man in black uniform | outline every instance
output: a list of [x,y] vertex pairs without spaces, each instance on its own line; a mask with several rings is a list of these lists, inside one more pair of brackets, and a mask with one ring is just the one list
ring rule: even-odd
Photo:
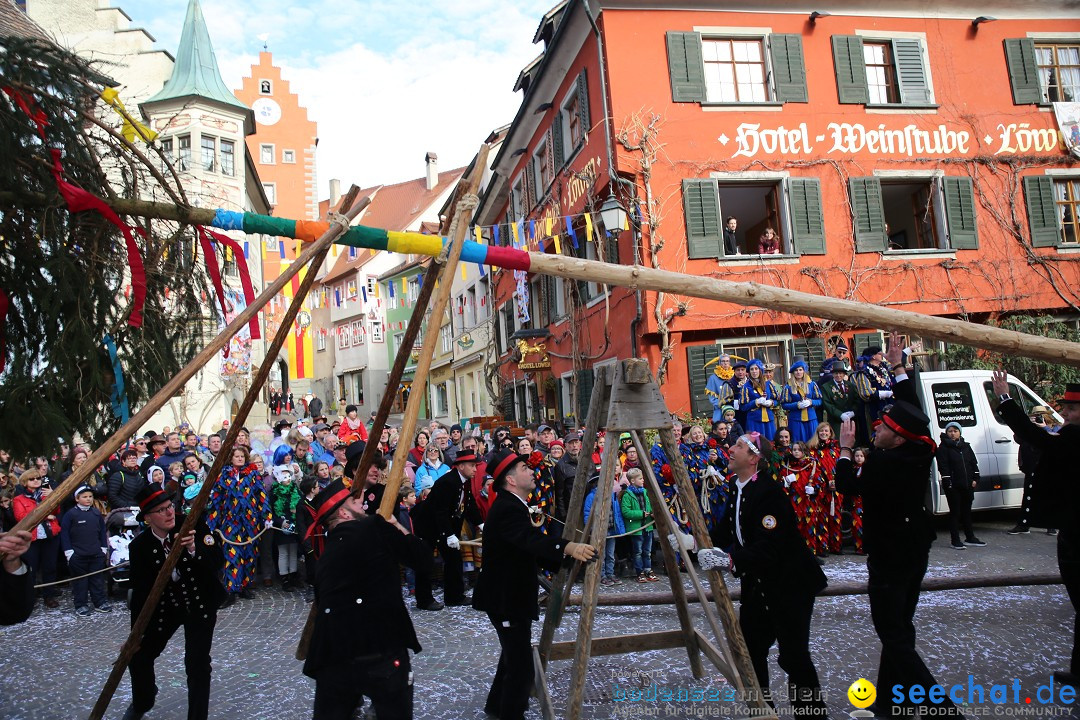
[[31,614],[35,601],[33,584],[34,578],[27,565],[20,559],[29,549],[31,541],[30,533],[25,531],[0,533],[0,554],[4,555],[0,568],[0,625],[10,625],[24,622]]
[[483,563],[473,595],[473,608],[487,613],[499,637],[501,652],[496,673],[485,704],[484,711],[503,720],[522,720],[527,710],[534,677],[531,643],[531,622],[538,619],[538,564],[548,570],[557,571],[565,555],[586,563],[596,556],[596,549],[588,544],[569,542],[557,536],[547,535],[532,524],[526,499],[535,487],[533,471],[527,464],[527,456],[501,450],[494,454],[488,466],[498,493],[488,513],[483,535]]
[[[1031,523],[1037,527],[1058,528],[1057,551],[1060,574],[1075,611],[1080,607],[1080,496],[1076,489],[1076,455],[1080,442],[1080,383],[1067,384],[1065,396],[1059,400],[1061,414],[1065,422],[1056,435],[1050,434],[1042,427],[1032,423],[1018,403],[1010,397],[1007,374],[996,370],[992,379],[994,392],[1000,403],[998,412],[1017,437],[1041,452],[1031,477]],[[1074,621],[1074,639],[1069,671],[1055,673],[1055,679],[1067,685],[1080,686],[1080,644],[1076,641],[1080,633],[1080,612]]]
[[[479,458],[475,454],[462,451],[454,460],[454,469],[438,478],[426,499],[414,507],[411,516],[415,533],[432,549],[437,548],[443,561],[445,605],[460,606],[467,604],[458,534],[461,530],[463,518],[478,527],[483,521],[474,502],[466,502],[468,496],[466,488],[475,475]],[[418,609],[439,610],[444,606],[435,600],[432,594],[430,574],[416,573],[416,601]]]
[[131,622],[135,622],[174,542],[180,542],[185,549],[157,606],[140,645],[129,665],[133,699],[124,716],[124,720],[138,720],[154,706],[157,689],[153,664],[177,629],[184,627],[185,647],[184,661],[188,682],[188,720],[207,720],[212,669],[210,653],[218,607],[226,595],[220,580],[224,559],[221,547],[204,523],[200,522],[194,530],[179,539],[175,534],[177,527],[173,494],[154,484],[149,484],[140,491],[135,499],[140,509],[137,518],[149,527],[130,544]]
[[[852,455],[857,430],[854,420],[843,421],[840,434],[841,456],[835,471],[836,490],[842,493],[862,496],[864,544],[868,557],[868,592],[872,620],[882,645],[877,686],[880,690],[874,708],[877,715],[889,715],[904,708],[892,708],[892,686],[900,685],[906,690],[917,683],[927,689],[937,683],[916,650],[916,634],[913,622],[923,578],[927,569],[930,546],[935,537],[931,517],[924,506],[936,445],[930,437],[929,419],[921,408],[913,383],[906,375],[898,333],[894,333],[886,357],[895,374],[894,405],[884,414],[873,438],[873,449],[857,477]],[[948,714],[957,710],[947,696],[938,706]]]
[[763,436],[753,433],[740,436],[730,450],[729,501],[723,521],[715,525],[711,533],[715,548],[701,550],[698,555],[702,568],[725,569],[742,578],[740,624],[760,688],[771,706],[768,655],[774,642],[779,644],[779,664],[788,675],[793,713],[796,717],[827,717],[818,677],[809,650],[810,626],[815,597],[827,584],[825,576],[800,534],[792,505],[782,485],[770,478],[768,461],[771,445]]
[[316,571],[316,618],[303,673],[316,680],[313,720],[351,720],[364,695],[370,698],[379,720],[411,720],[413,689],[409,650],[422,651],[401,593],[399,564],[430,572],[431,554],[426,545],[402,527],[392,515],[390,520],[365,513],[363,497],[356,497],[341,480],[335,480],[315,498],[316,516],[313,524],[326,526],[328,534]]

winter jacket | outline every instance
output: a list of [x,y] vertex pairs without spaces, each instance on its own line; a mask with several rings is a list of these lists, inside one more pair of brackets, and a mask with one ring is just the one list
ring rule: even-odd
[[425,462],[415,470],[415,489],[418,494],[424,490],[433,487],[436,480],[437,480],[451,470],[450,466],[444,463],[441,464],[436,468]]
[[101,549],[109,546],[104,520],[100,512],[92,506],[85,510],[74,507],[65,513],[61,522],[61,547],[63,551],[73,550],[76,556],[93,556],[103,554]]
[[110,508],[114,510],[120,508],[136,506],[135,498],[137,494],[147,483],[145,477],[138,470],[130,471],[122,469],[113,473],[108,480],[107,496]]
[[[20,522],[36,508],[40,501],[40,490],[33,495],[29,494],[24,487],[18,487],[12,501],[12,507],[16,522]],[[51,520],[46,520],[38,526],[39,531],[31,531],[32,541],[55,537],[60,534],[60,524],[54,515]]]
[[[609,518],[607,535],[624,534],[626,530],[623,519],[618,493],[613,491],[611,501],[611,514]],[[597,488],[596,483],[591,483],[586,495],[584,502],[584,521],[587,526]]]
[[977,483],[980,475],[977,459],[970,444],[961,437],[958,441],[949,440],[943,432],[936,454],[937,466],[941,477],[943,489],[960,489],[973,490],[972,483]]
[[[625,529],[632,536],[638,536],[642,535],[641,526],[651,521],[651,514],[652,510],[649,496],[645,489],[630,485],[624,493],[620,502]],[[653,532],[651,528],[645,532]]]
[[[289,530],[293,533],[297,532],[297,508],[301,500],[301,496],[296,484],[291,482],[275,482],[271,489],[271,500],[273,516],[273,523],[275,527]],[[276,545],[294,544],[299,541],[298,535],[287,532],[274,531]]]

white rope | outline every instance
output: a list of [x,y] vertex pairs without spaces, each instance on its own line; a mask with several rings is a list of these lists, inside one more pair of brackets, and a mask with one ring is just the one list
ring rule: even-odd
[[128,565],[130,561],[125,561],[115,565],[106,567],[102,569],[95,571],[86,574],[57,581],[35,585],[34,588],[37,589],[59,585],[68,583],[95,575],[113,570]]

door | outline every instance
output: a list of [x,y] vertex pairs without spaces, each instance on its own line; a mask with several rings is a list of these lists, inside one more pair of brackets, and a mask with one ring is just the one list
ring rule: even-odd
[[[993,442],[1000,433],[996,433],[991,437],[990,428],[995,424],[984,394],[976,384],[973,376],[965,374],[944,373],[940,377],[925,379],[927,405],[931,413],[933,439],[938,443],[946,425],[953,421],[961,425],[963,438],[971,445],[979,465],[980,481],[975,493],[973,509],[983,509],[1001,506],[1003,501],[997,458]],[[941,489],[940,476],[935,464],[931,487],[931,497],[934,502],[934,513],[947,512],[948,504]]]

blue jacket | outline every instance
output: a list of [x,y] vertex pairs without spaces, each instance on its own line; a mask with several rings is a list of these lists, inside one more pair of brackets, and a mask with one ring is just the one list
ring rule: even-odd
[[[617,492],[613,492],[611,500],[611,514],[609,521],[608,535],[618,534],[622,534],[626,532],[625,526],[623,520],[619,498]],[[584,501],[584,520],[587,525],[597,488],[594,484],[588,491]]]
[[415,471],[415,490],[417,495],[425,489],[432,488],[436,480],[447,473],[451,470],[450,466],[444,463],[437,468],[432,468],[426,461]]
[[81,556],[98,556],[102,554],[101,548],[109,546],[107,538],[104,520],[100,512],[93,506],[86,510],[82,510],[77,506],[68,510],[64,515],[61,522],[61,541],[62,551],[74,550],[75,554]]

